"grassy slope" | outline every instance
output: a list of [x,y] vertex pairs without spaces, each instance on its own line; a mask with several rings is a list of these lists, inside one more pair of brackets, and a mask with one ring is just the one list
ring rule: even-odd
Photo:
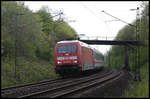
[[12,86],[23,84],[31,83],[47,79],[52,79],[57,78],[60,76],[56,74],[55,74],[54,70],[52,66],[53,65],[48,62],[40,59],[33,59],[35,60],[29,58],[21,57],[19,57],[17,63],[18,63],[17,68],[17,74],[19,70],[19,74],[16,75],[20,75],[20,80],[16,80],[14,76],[15,72],[13,71],[15,70],[14,65],[14,60],[8,61],[8,59],[5,59],[5,63],[4,61],[0,61],[2,62],[1,65],[1,86],[2,88]]
[[149,63],[147,62],[141,69],[141,73],[142,81],[140,82],[132,82],[134,83],[130,85],[130,89],[125,91],[125,94],[121,97],[132,98],[148,98],[149,96]]

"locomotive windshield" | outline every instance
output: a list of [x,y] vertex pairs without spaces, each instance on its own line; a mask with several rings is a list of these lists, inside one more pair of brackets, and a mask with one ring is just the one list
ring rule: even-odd
[[63,46],[57,47],[58,54],[59,53],[73,53],[77,52],[77,46],[75,45],[71,45],[73,46]]

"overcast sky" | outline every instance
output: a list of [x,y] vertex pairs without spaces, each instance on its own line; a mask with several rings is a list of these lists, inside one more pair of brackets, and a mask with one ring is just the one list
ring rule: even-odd
[[[140,6],[140,2],[138,1],[119,1],[121,2],[115,1],[72,1],[55,1],[57,2],[51,1],[28,1],[29,2],[24,1],[25,5],[34,12],[38,10],[43,6],[48,6],[49,9],[51,9],[50,12],[53,11],[53,12],[60,11],[60,10],[63,11],[65,20],[73,27],[78,34],[84,34],[87,36],[93,36],[110,37],[110,39],[111,39],[117,35],[118,31],[126,25],[128,25],[120,21],[117,21],[107,22],[111,20],[116,20],[112,17],[100,11],[102,11],[103,10],[108,13],[127,22],[128,23],[132,23],[136,18],[136,11],[130,11],[130,9],[136,9],[138,5],[139,6]],[[108,51],[110,47],[109,45],[99,45],[94,47],[100,50],[103,54],[107,52],[105,51]],[[69,22],[69,20],[75,20],[75,22]]]

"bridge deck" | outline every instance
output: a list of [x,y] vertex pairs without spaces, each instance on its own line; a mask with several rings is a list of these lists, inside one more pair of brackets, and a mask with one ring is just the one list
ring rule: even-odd
[[88,44],[95,45],[137,45],[135,46],[143,45],[141,42],[137,41],[122,41],[108,40],[79,40]]

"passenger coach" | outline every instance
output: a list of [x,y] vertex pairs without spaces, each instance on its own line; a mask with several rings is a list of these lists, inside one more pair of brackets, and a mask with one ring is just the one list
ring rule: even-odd
[[78,72],[82,72],[88,70],[98,69],[104,66],[103,60],[104,62],[104,56],[97,50],[91,47],[87,44],[77,40],[72,40],[74,41],[61,41],[56,44],[54,54],[54,68],[56,72],[57,73],[63,76],[64,75],[68,75],[72,73]]

